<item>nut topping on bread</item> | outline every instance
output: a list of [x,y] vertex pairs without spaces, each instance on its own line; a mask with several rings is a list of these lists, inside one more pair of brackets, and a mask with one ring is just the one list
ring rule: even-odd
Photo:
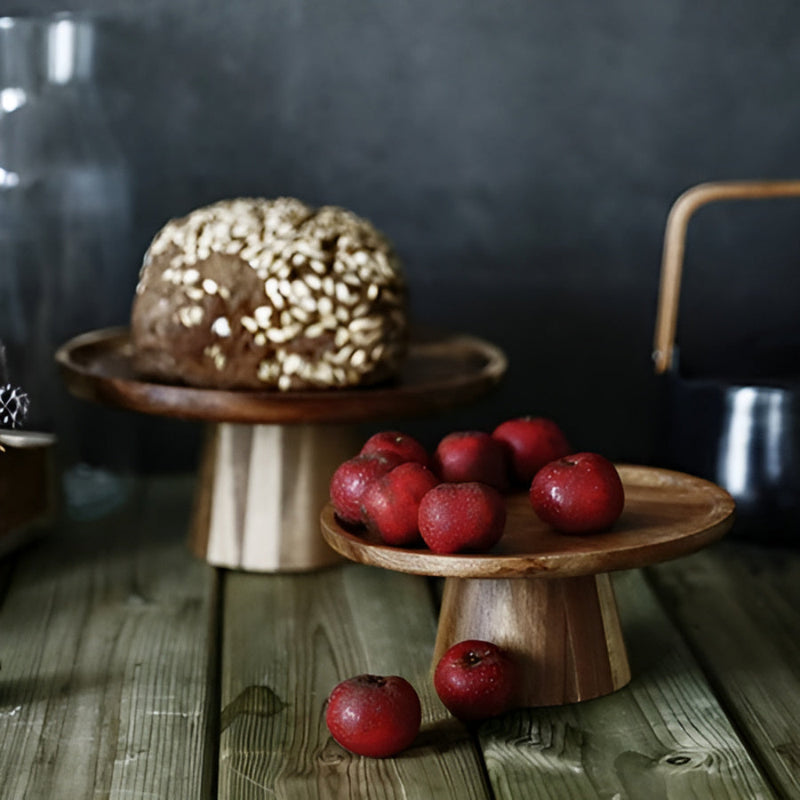
[[162,380],[206,387],[291,390],[355,386],[373,383],[396,375],[405,353],[407,338],[406,288],[400,265],[388,240],[370,222],[334,205],[315,209],[293,198],[271,200],[239,198],[197,209],[182,219],[170,221],[154,238],[145,256],[131,316],[134,363],[142,374]]

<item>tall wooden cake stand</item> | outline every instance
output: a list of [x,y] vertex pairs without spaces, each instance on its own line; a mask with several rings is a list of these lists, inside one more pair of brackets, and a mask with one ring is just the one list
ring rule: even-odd
[[105,329],[78,336],[61,347],[56,356],[69,391],[81,398],[142,413],[207,422],[208,428],[190,540],[193,551],[216,566],[263,572],[310,570],[339,560],[340,556],[326,545],[319,531],[319,512],[327,501],[330,477],[339,464],[357,453],[361,445],[357,424],[372,419],[435,414],[478,399],[496,385],[505,372],[507,363],[503,351],[477,338],[460,335],[433,337],[413,341],[402,373],[394,383],[362,389],[287,393],[213,390],[155,383],[140,379],[132,365],[132,349],[127,329]]
[[521,707],[559,705],[601,696],[624,686],[631,677],[609,572],[654,564],[693,552],[721,537],[733,523],[734,503],[729,494],[710,482],[680,473],[646,467],[619,465],[626,496],[624,512],[611,531],[589,536],[558,535],[537,519],[524,493],[508,496],[506,529],[500,543],[487,554],[437,555],[426,549],[403,549],[382,545],[377,537],[364,531],[354,532],[339,524],[329,503],[323,510],[320,524],[329,545],[351,560],[399,571],[446,578],[433,661],[434,666],[449,646],[466,639],[490,640],[514,653],[521,664],[523,676],[516,704]]

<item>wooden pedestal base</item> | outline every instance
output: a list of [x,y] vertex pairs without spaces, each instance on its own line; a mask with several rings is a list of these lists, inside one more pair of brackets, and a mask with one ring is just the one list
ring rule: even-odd
[[516,706],[552,706],[584,700],[604,695],[623,687],[631,678],[610,576],[605,573],[570,578],[499,579],[446,578],[433,662],[434,666],[449,647],[463,639],[491,640],[515,655],[523,673]]
[[319,512],[328,500],[330,478],[338,465],[358,452],[359,440],[354,426],[314,424],[273,425],[221,423],[210,426],[204,452],[191,537],[192,551],[215,566],[261,572],[310,570],[337,562],[342,558],[324,542],[319,529]]

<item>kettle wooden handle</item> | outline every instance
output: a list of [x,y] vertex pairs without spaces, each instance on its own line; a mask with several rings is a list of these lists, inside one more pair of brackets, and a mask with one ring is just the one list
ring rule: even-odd
[[669,213],[666,225],[662,258],[662,264],[654,341],[653,359],[656,373],[663,373],[671,367],[674,351],[681,277],[685,249],[686,235],[690,218],[701,207],[713,202],[729,200],[764,199],[800,196],[800,180],[761,180],[757,181],[727,181],[703,183],[690,188],[677,198]]

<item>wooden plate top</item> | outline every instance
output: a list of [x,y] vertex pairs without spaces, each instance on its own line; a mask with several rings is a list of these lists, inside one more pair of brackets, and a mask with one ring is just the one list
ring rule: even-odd
[[329,545],[350,560],[403,572],[435,576],[475,578],[562,577],[586,575],[645,566],[691,553],[722,537],[733,524],[734,502],[727,492],[710,482],[678,472],[634,465],[617,465],[625,490],[625,506],[621,516],[608,532],[581,536],[558,534],[538,519],[529,504],[527,492],[507,496],[507,521],[502,540],[489,553],[438,555],[427,549],[405,549],[383,545],[377,536],[364,531],[350,532],[339,524],[330,503],[323,510],[321,516],[322,533]]
[[396,381],[378,386],[352,389],[291,392],[206,389],[152,382],[138,376],[132,365],[132,347],[127,329],[114,328],[89,332],[67,342],[57,351],[56,358],[69,391],[78,397],[139,412],[197,420],[259,424],[354,422],[383,417],[430,414],[472,401],[486,394],[505,375],[507,360],[501,349],[476,337],[456,334],[413,340],[402,372]]

